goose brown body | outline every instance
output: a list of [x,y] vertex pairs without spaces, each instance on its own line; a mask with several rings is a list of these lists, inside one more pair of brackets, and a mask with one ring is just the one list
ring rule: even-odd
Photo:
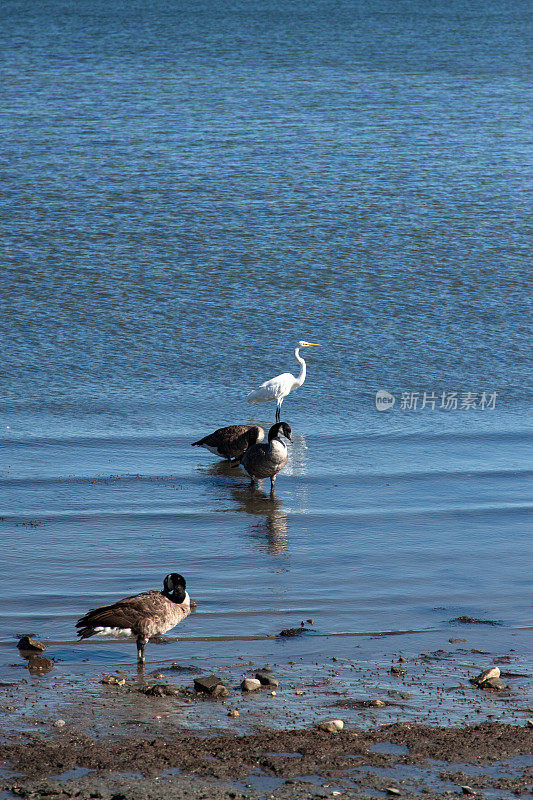
[[230,425],[232,426],[223,427],[195,442],[191,445],[203,447],[224,458],[230,460],[242,456],[248,448],[254,444],[262,442],[264,438],[264,431],[260,426],[238,425]]
[[185,581],[180,574],[174,573],[166,576],[163,591],[151,590],[120,600],[114,603],[90,611],[76,622],[79,638],[84,639],[94,635],[123,636],[137,638],[138,662],[144,662],[144,649],[150,637],[166,633],[183,620],[191,612],[191,602],[188,594],[185,590]]
[[290,426],[284,422],[279,422],[270,428],[268,436],[268,443],[256,444],[250,447],[244,454],[240,462],[243,467],[250,476],[252,484],[257,480],[269,477],[271,481],[271,493],[273,493],[276,477],[286,464],[288,460],[288,451],[286,445],[281,439],[281,434],[292,442]]

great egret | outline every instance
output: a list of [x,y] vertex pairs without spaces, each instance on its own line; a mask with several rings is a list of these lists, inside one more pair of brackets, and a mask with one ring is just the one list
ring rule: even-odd
[[232,458],[239,458],[253,444],[262,442],[264,438],[264,431],[260,426],[238,425],[233,425],[220,428],[191,445],[203,447],[213,453],[231,461]]
[[145,647],[150,637],[166,633],[183,620],[191,612],[191,601],[186,589],[185,579],[176,572],[165,576],[163,591],[150,590],[134,596],[122,599],[115,603],[89,611],[76,624],[80,640],[95,635],[136,638],[137,642],[138,664],[142,666],[145,660]]
[[284,399],[292,390],[298,388],[304,383],[306,375],[306,363],[303,358],[299,356],[299,349],[306,347],[322,346],[323,345],[303,341],[299,341],[294,353],[295,357],[301,366],[299,375],[296,377],[290,373],[284,373],[264,382],[263,384],[248,394],[247,399],[248,403],[255,404],[264,402],[275,401],[277,405],[276,412],[276,421],[280,421],[280,416],[281,406]]
[[248,448],[239,462],[250,476],[252,488],[255,484],[256,480],[270,477],[271,483],[271,495],[274,495],[274,488],[277,475],[286,464],[288,460],[288,452],[285,444],[280,437],[282,435],[292,442],[290,426],[284,422],[278,422],[269,429],[268,438],[268,443],[256,444]]

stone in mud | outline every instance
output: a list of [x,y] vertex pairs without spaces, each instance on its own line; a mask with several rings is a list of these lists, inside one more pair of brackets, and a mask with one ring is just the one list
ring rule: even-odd
[[453,637],[449,638],[449,643],[455,643],[466,642],[467,640],[463,638],[458,638]]
[[466,615],[462,615],[454,619],[449,620],[450,624],[458,623],[465,624],[485,624],[495,626],[501,626],[502,622],[494,620],[484,620],[472,617]]
[[165,669],[171,670],[177,672],[196,673],[202,671],[198,667],[192,666],[184,666],[174,661],[170,666]]
[[499,677],[492,677],[484,681],[480,686],[480,688],[493,690],[498,691],[508,688],[507,684]]
[[375,699],[369,702],[372,707],[380,708],[386,706],[386,702],[380,699]]
[[487,681],[491,679],[500,677],[500,669],[496,666],[494,666],[481,672],[480,674],[470,680],[476,685],[480,686]]
[[66,724],[66,723],[63,719],[59,719],[54,722],[54,726],[58,728],[61,728],[65,726]]
[[165,684],[156,684],[146,687],[142,687],[141,692],[147,696],[158,697],[170,696],[173,697],[182,696],[179,687]]
[[279,680],[267,672],[263,671],[259,671],[255,673],[255,678],[260,681],[261,684],[275,689],[279,687]]
[[126,682],[125,678],[120,677],[115,675],[105,675],[101,682],[106,685],[124,686]]
[[475,795],[476,791],[471,787],[467,785],[466,785],[461,786],[461,787],[463,794],[471,795]]
[[23,636],[19,641],[17,645],[18,649],[22,651],[31,652],[42,652],[46,649],[46,645],[39,641],[28,636]]
[[337,733],[341,731],[344,726],[344,722],[339,719],[335,719],[319,723],[318,728],[323,731],[330,733]]
[[411,698],[412,695],[410,693],[401,691],[393,690],[388,690],[387,694],[391,697],[398,698],[403,700],[407,700]]
[[299,628],[290,628],[282,630],[279,635],[285,637],[292,637],[300,635],[307,630],[304,626]]
[[391,795],[398,796],[402,793],[395,787],[387,787],[386,790],[387,793]]
[[405,674],[405,670],[401,667],[396,665],[392,665],[390,671],[392,675],[400,676],[404,676]]
[[261,683],[259,679],[253,678],[245,678],[241,683],[241,688],[243,691],[250,692],[259,690],[261,687]]
[[207,676],[201,676],[194,679],[194,687],[196,691],[214,695],[215,691],[218,686],[223,686],[223,682],[217,675],[212,674]]

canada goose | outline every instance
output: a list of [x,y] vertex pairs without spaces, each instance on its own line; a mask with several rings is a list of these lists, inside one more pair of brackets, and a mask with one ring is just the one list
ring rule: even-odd
[[145,660],[145,647],[150,637],[168,632],[186,617],[191,612],[191,601],[186,589],[185,579],[179,574],[173,573],[165,577],[162,591],[151,590],[120,600],[115,603],[92,610],[79,619],[76,625],[80,639],[84,639],[94,635],[105,635],[117,637],[136,637],[138,660],[138,665],[143,665]]
[[243,455],[247,448],[254,444],[262,442],[264,438],[264,431],[260,426],[237,425],[232,425],[226,427],[220,428],[196,442],[192,443],[192,446],[199,446],[207,449],[213,453],[231,461],[232,458],[238,458]]
[[256,444],[248,448],[240,460],[241,464],[251,478],[251,487],[259,479],[270,477],[271,483],[271,495],[274,494],[274,488],[277,474],[286,464],[288,460],[288,453],[286,445],[279,437],[282,435],[292,442],[290,426],[284,422],[278,422],[271,427],[268,436],[268,443]]
[[253,404],[272,401],[276,401],[276,421],[280,420],[281,405],[285,397],[293,390],[299,387],[304,383],[306,375],[306,364],[303,358],[299,354],[300,348],[309,347],[322,346],[323,345],[303,341],[299,341],[294,353],[295,357],[300,365],[300,373],[297,377],[290,373],[284,373],[266,381],[255,390],[251,391],[247,397],[248,403]]

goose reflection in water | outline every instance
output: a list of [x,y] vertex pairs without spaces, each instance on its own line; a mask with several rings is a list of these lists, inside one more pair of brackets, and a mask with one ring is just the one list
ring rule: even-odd
[[[218,489],[224,488],[224,492],[219,496],[230,496],[236,504],[236,510],[255,516],[258,520],[251,528],[252,536],[262,542],[268,553],[276,555],[283,555],[288,553],[288,515],[285,506],[276,497],[269,496],[261,489],[250,490],[248,479],[242,468],[234,468],[227,462],[220,461],[201,467],[200,471],[214,479],[213,484]],[[289,460],[285,470],[285,474],[296,476],[305,475],[307,464],[307,445],[303,435],[296,434],[290,450]],[[301,496],[301,491],[296,487],[296,496]]]
[[265,493],[262,489],[258,489],[252,494],[248,486],[236,485],[230,488],[231,494],[237,505],[237,509],[251,515],[264,518],[252,526],[251,531],[253,536],[262,542],[266,541],[266,548],[269,553],[276,555],[285,555],[288,551],[287,512],[283,504],[274,497]]

